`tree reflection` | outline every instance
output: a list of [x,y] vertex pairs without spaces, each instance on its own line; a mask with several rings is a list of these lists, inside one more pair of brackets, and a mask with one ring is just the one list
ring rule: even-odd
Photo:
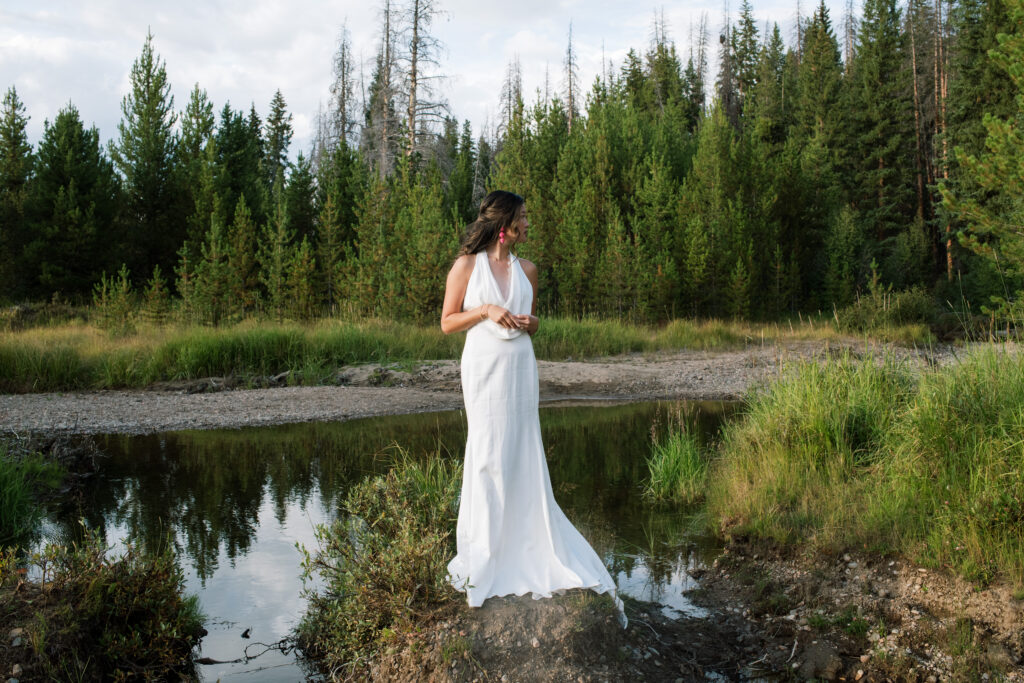
[[[224,559],[231,563],[251,550],[265,505],[271,510],[277,523],[284,526],[291,511],[310,508],[336,511],[349,486],[368,474],[382,471],[389,465],[389,447],[397,443],[412,455],[441,451],[461,459],[465,441],[465,417],[459,412],[386,417],[329,424],[315,423],[235,430],[179,432],[137,437],[113,436],[101,440],[101,448],[110,455],[80,505],[67,509],[51,520],[66,539],[81,537],[80,518],[107,540],[113,527],[134,537],[144,549],[154,550],[171,539],[183,561],[189,563],[202,581],[212,576]],[[541,422],[556,497],[615,573],[632,571],[639,555],[654,578],[665,581],[681,562],[678,542],[685,529],[685,516],[654,508],[640,500],[640,487],[646,475],[652,423],[663,424],[672,404],[634,404],[611,407],[557,407],[542,409]],[[714,430],[722,410],[709,405],[702,410],[700,429]]]

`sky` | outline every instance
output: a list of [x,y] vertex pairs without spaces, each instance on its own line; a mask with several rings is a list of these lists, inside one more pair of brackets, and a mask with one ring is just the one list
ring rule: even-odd
[[[348,27],[354,59],[363,64],[363,76],[368,83],[378,43],[381,1],[325,0],[162,0],[4,0],[0,8],[0,91],[15,86],[30,118],[28,132],[33,145],[42,137],[44,119],[52,120],[64,104],[74,103],[86,125],[96,125],[103,141],[116,138],[122,99],[130,90],[130,69],[140,52],[148,30],[152,32],[155,52],[164,60],[176,109],[183,110],[195,83],[206,90],[218,112],[226,102],[247,112],[252,103],[264,119],[275,91],[280,89],[293,116],[292,156],[311,147],[317,110],[328,103],[332,64],[342,26]],[[690,48],[690,32],[704,13],[709,27],[713,76],[718,38],[726,14],[722,0],[694,0],[647,5],[620,0],[518,0],[514,4],[489,0],[434,0],[440,12],[430,29],[443,45],[438,66],[440,92],[455,119],[471,121],[475,136],[495,125],[502,83],[509,61],[519,57],[525,98],[530,103],[549,75],[552,88],[560,88],[570,22],[582,83],[588,88],[610,60],[617,70],[630,47],[642,52],[650,43],[655,12],[663,16],[670,36],[685,60]],[[754,15],[760,28],[777,21],[788,45],[793,42],[798,1],[809,14],[814,0],[752,0]],[[834,27],[842,24],[845,1],[828,1]],[[731,0],[733,21],[740,0]]]

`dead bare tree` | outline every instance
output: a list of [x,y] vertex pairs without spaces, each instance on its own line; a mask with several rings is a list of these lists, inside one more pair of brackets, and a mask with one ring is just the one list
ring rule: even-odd
[[356,120],[354,115],[356,110],[354,95],[354,66],[351,53],[351,42],[347,25],[343,24],[339,32],[338,45],[333,62],[333,81],[330,88],[331,100],[330,122],[332,129],[332,137],[337,141],[352,145],[355,141],[354,137]]
[[399,135],[396,111],[396,100],[398,96],[397,59],[395,47],[396,35],[396,16],[390,0],[383,0],[381,11],[381,29],[380,44],[375,60],[373,74],[365,102],[365,123],[360,143],[366,157],[371,160],[380,176],[388,176],[393,169]]
[[564,65],[564,81],[568,118],[568,127],[570,132],[578,110],[579,88],[578,61],[573,40],[572,23],[570,21],[567,47]]
[[429,32],[433,21],[440,13],[435,0],[410,0],[404,12],[404,31],[406,50],[402,60],[405,64],[404,80],[407,93],[405,154],[410,155],[425,150],[424,141],[430,136],[434,127],[443,122],[447,113],[447,104],[440,98],[436,83],[443,78],[440,74],[430,72],[440,66],[439,55],[443,47],[440,41]]
[[522,104],[522,67],[517,53],[509,62],[506,67],[506,71],[500,98],[499,122],[497,133],[498,139],[503,137],[517,114],[521,112]]

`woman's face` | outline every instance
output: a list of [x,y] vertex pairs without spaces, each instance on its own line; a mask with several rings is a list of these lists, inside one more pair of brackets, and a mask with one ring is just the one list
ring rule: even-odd
[[525,204],[519,209],[518,217],[506,231],[507,238],[514,244],[525,242],[528,235],[529,222],[527,216]]

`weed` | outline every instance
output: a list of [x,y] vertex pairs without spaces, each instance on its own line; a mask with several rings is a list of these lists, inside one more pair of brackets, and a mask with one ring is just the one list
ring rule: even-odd
[[460,636],[455,636],[444,643],[441,653],[442,661],[446,664],[451,663],[454,659],[461,658],[471,650],[471,643],[468,638]]

